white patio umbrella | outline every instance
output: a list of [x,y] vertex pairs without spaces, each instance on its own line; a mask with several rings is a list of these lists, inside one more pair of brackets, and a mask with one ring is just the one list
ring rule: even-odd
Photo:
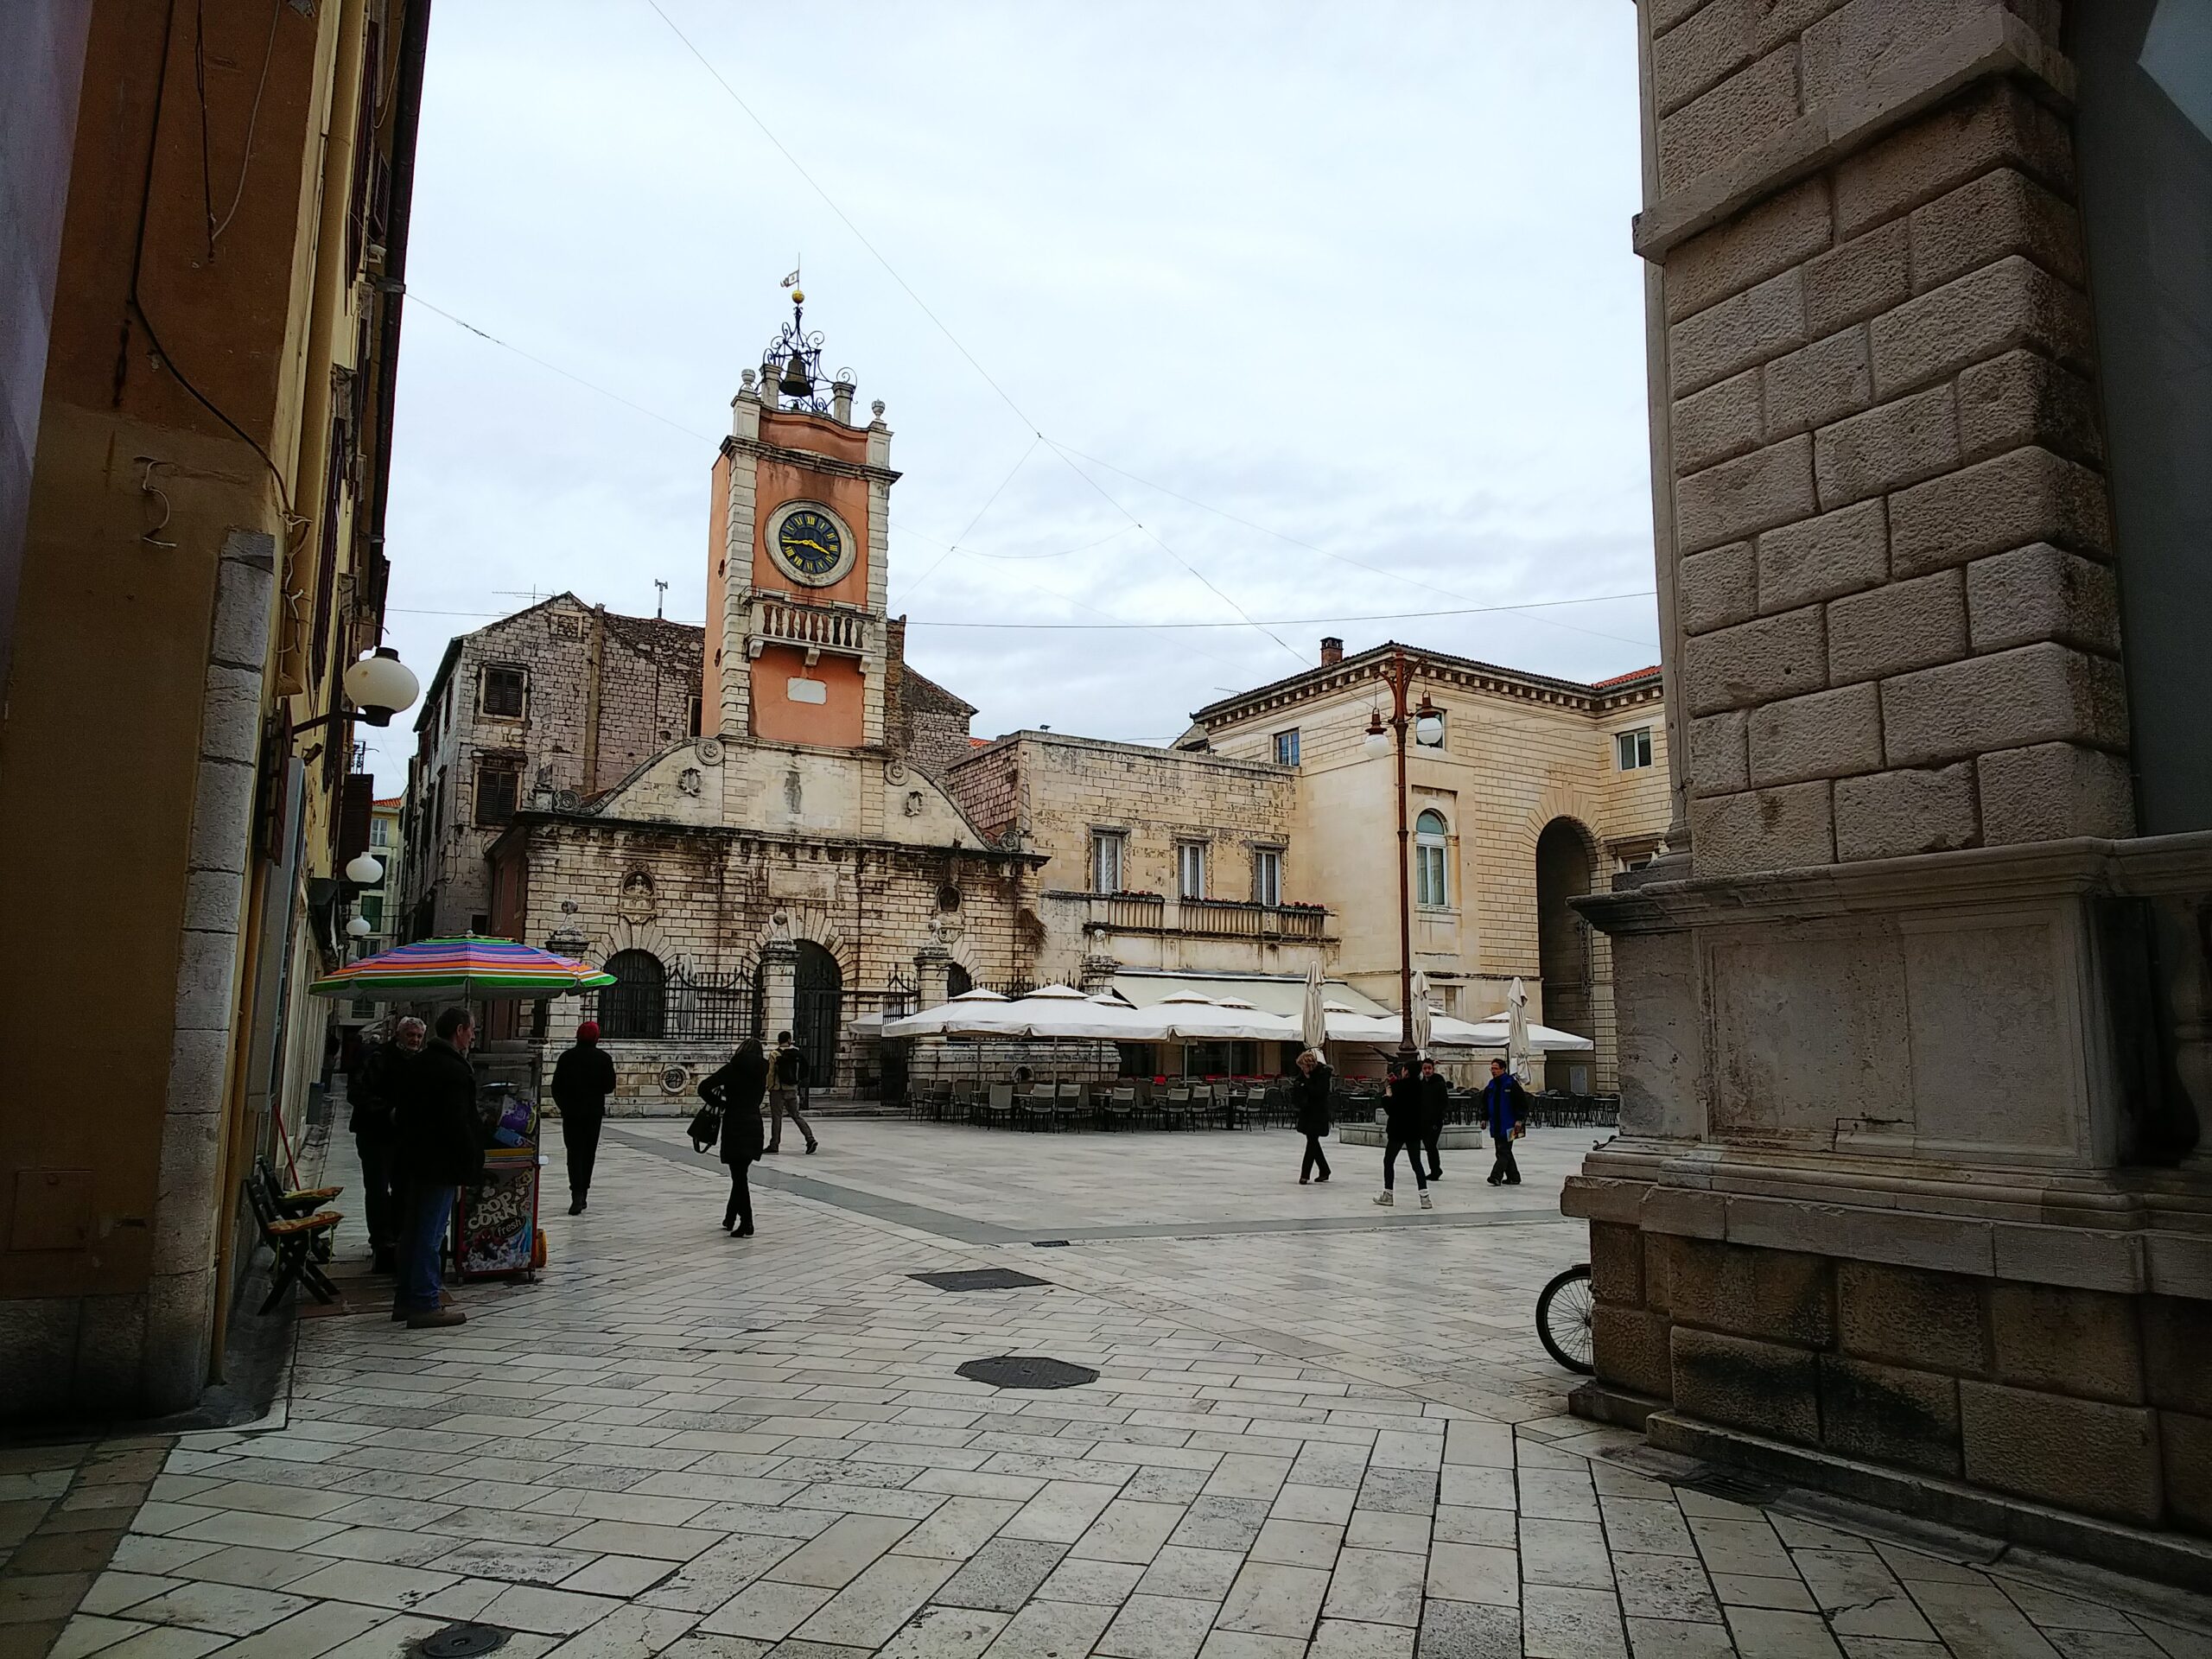
[[1523,981],[1517,976],[1513,981],[1508,995],[1508,1070],[1525,1084],[1529,1080],[1529,1045],[1527,1011],[1528,996]]
[[[1511,1047],[1511,1035],[1508,1019],[1502,1014],[1484,1021],[1471,1023],[1440,1016],[1436,1020],[1435,1042],[1439,1047],[1470,1047],[1507,1051]],[[1590,1039],[1529,1020],[1526,1027],[1528,1052],[1532,1054],[1561,1052],[1591,1051],[1595,1046]]]
[[1325,982],[1321,967],[1318,962],[1310,965],[1306,981],[1300,1023],[1300,1035],[1303,1047],[1317,1052],[1322,1050],[1328,1038],[1326,1015],[1324,1003]]
[[1417,1052],[1426,1053],[1433,1044],[1433,1015],[1429,982],[1425,971],[1416,970],[1411,977],[1412,1042]]
[[1003,1012],[1016,1006],[1006,997],[990,990],[976,989],[962,994],[937,1007],[884,1022],[882,1035],[887,1039],[922,1036],[986,1036],[1014,1034],[1012,1018]]
[[1153,1040],[1183,1041],[1294,1041],[1298,1033],[1286,1017],[1268,1014],[1245,1002],[1211,999],[1194,992],[1179,992],[1169,995],[1143,1012],[1158,1024],[1160,1034]]

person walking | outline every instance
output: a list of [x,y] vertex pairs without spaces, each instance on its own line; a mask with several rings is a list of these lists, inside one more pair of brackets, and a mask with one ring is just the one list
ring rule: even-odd
[[807,1079],[809,1068],[805,1053],[793,1045],[790,1031],[779,1033],[776,1049],[772,1059],[772,1128],[765,1150],[769,1154],[779,1154],[784,1117],[787,1113],[805,1139],[805,1151],[811,1155],[819,1145],[800,1109],[799,1090]]
[[1421,1148],[1423,1107],[1420,1079],[1413,1065],[1394,1061],[1389,1070],[1386,1112],[1386,1153],[1383,1169],[1385,1189],[1374,1198],[1376,1204],[1386,1206],[1394,1205],[1395,1166],[1401,1150],[1406,1151],[1419,1190],[1421,1208],[1433,1209],[1433,1200],[1427,1192]]
[[477,1182],[484,1172],[486,1136],[476,1103],[476,1080],[467,1057],[475,1037],[473,1020],[466,1007],[451,1007],[437,1016],[434,1035],[408,1068],[395,1109],[394,1170],[404,1188],[393,1317],[414,1328],[453,1326],[466,1323],[464,1313],[443,1306],[440,1252],[459,1186]]
[[396,1271],[401,1188],[394,1170],[394,1118],[397,1099],[406,1085],[406,1071],[423,1044],[425,1028],[422,1020],[407,1017],[397,1021],[390,1043],[365,1036],[348,1077],[347,1095],[351,1109],[348,1128],[354,1138],[361,1172],[365,1220],[372,1253],[372,1270],[379,1274]]
[[1314,1179],[1325,1184],[1332,1172],[1320,1142],[1332,1130],[1333,1072],[1318,1050],[1301,1051],[1295,1062],[1300,1075],[1293,1086],[1295,1102],[1295,1128],[1306,1140],[1300,1169],[1300,1184],[1305,1185]]
[[600,1028],[595,1020],[585,1020],[577,1027],[575,1043],[561,1055],[554,1073],[550,1090],[559,1110],[571,1193],[570,1216],[582,1214],[586,1208],[605,1111],[605,1100],[613,1090],[617,1078],[612,1059],[599,1047]]
[[1489,1185],[1518,1185],[1521,1181],[1512,1143],[1527,1116],[1527,1094],[1519,1079],[1512,1075],[1503,1060],[1494,1059],[1491,1063],[1491,1077],[1482,1095],[1483,1122],[1494,1144],[1494,1166],[1488,1178]]
[[1441,1173],[1439,1153],[1441,1135],[1450,1113],[1450,1085],[1448,1080],[1440,1074],[1433,1060],[1424,1057],[1421,1064],[1419,1078],[1422,1103],[1421,1133],[1427,1160],[1427,1179],[1440,1180]]
[[699,1096],[721,1114],[719,1156],[730,1170],[731,1191],[726,1205],[723,1230],[735,1236],[752,1236],[754,1230],[748,1182],[749,1167],[763,1153],[763,1128],[760,1108],[767,1087],[770,1066],[758,1037],[745,1039],[730,1061],[699,1085]]

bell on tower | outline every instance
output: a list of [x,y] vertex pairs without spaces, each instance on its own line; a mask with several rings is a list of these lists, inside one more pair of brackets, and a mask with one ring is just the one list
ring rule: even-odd
[[825,377],[821,364],[823,337],[820,331],[808,331],[804,325],[804,292],[793,287],[791,316],[764,351],[759,382],[768,407],[831,416],[849,422],[854,384],[850,369],[839,370],[833,379]]

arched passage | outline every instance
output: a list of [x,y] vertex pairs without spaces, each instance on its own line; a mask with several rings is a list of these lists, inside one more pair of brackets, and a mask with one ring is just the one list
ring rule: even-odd
[[599,995],[599,1020],[603,1039],[660,1039],[665,1033],[665,971],[659,958],[647,951],[632,949],[616,952],[605,963],[605,970],[616,977],[616,984],[603,988]]
[[[1542,987],[1542,1023],[1586,1037],[1594,1037],[1594,969],[1589,927],[1567,901],[1592,891],[1596,864],[1590,843],[1580,826],[1564,817],[1548,823],[1538,838],[1535,853],[1541,979]],[[1547,1086],[1587,1090],[1591,1074],[1590,1057],[1586,1052],[1555,1056],[1546,1063]]]
[[805,1055],[814,1086],[827,1087],[835,1080],[841,1030],[842,974],[836,958],[828,950],[810,939],[797,943],[793,1033],[795,1043]]

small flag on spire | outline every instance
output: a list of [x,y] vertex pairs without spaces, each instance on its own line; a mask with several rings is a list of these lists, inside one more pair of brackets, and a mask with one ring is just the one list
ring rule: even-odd
[[797,268],[781,281],[779,286],[787,289],[797,287],[801,278],[800,272]]

